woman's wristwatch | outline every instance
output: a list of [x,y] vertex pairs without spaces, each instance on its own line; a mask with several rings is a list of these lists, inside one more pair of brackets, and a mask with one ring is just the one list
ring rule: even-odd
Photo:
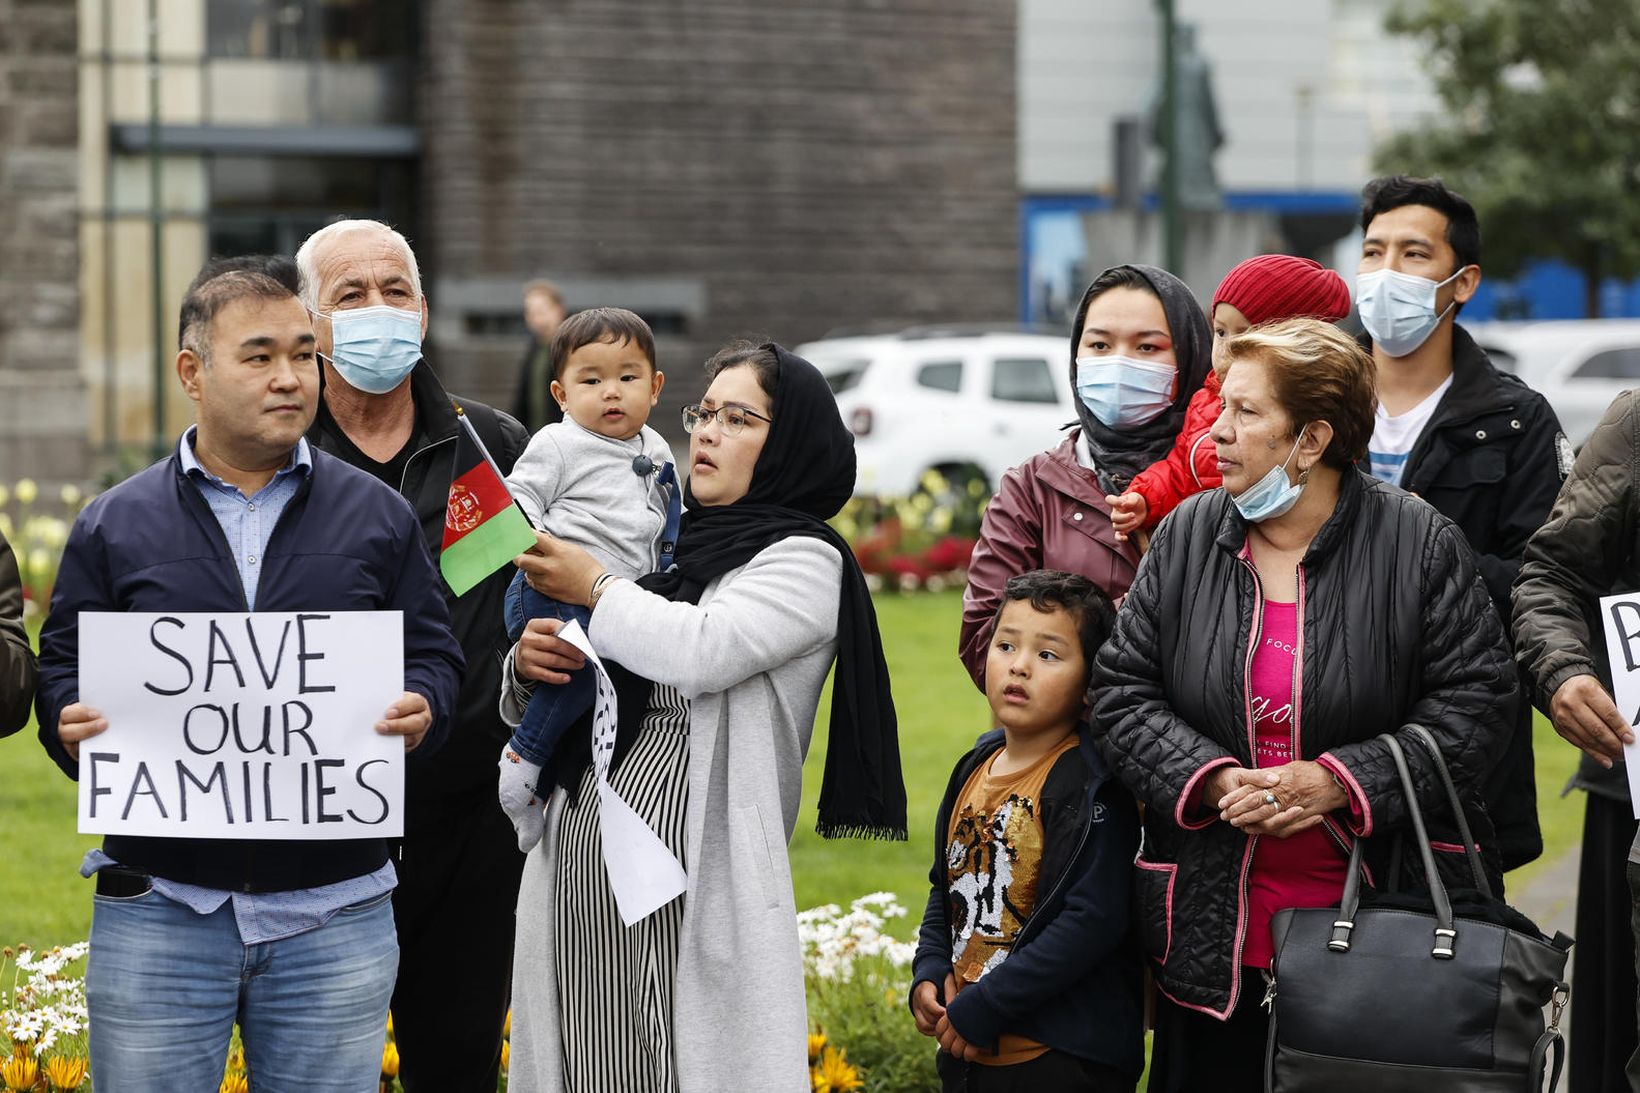
[[606,571],[596,578],[591,587],[587,603],[587,607],[589,611],[593,609],[598,601],[611,583],[619,578],[614,574]]

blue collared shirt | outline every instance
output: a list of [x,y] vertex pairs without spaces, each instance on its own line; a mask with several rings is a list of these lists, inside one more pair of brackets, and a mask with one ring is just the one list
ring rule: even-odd
[[[242,943],[248,946],[290,937],[322,926],[342,908],[383,895],[396,887],[396,873],[391,860],[370,874],[319,887],[267,893],[233,892],[177,882],[156,876],[152,880],[155,892],[202,915],[213,913],[231,899]],[[256,590],[265,551],[279,518],[314,465],[306,438],[300,439],[288,462],[266,486],[248,498],[238,489],[202,468],[193,450],[196,427],[191,425],[179,442],[179,458],[185,474],[194,482],[220,523],[241,578],[247,609],[254,609]],[[87,852],[80,871],[87,878],[105,866],[117,863],[99,848]]]

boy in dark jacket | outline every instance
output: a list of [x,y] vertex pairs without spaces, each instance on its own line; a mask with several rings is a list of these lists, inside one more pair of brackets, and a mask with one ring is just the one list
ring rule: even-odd
[[938,813],[931,890],[920,932],[910,1002],[918,1030],[939,1040],[938,1069],[945,1090],[1113,1093],[1132,1090],[1143,1066],[1140,967],[1128,940],[1131,873],[1139,839],[1136,806],[1097,755],[1086,732],[1086,696],[1094,654],[1111,632],[1115,613],[1109,598],[1085,577],[1040,569],[1008,580],[988,652],[985,689],[998,730],[988,733],[956,764]]

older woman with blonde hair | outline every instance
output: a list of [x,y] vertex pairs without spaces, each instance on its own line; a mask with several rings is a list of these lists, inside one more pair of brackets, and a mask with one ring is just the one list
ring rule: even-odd
[[[1435,734],[1485,854],[1494,853],[1478,787],[1502,750],[1519,695],[1507,641],[1462,533],[1429,505],[1358,470],[1372,432],[1375,400],[1373,360],[1335,326],[1298,318],[1255,328],[1228,341],[1221,371],[1223,410],[1211,429],[1225,486],[1190,498],[1159,529],[1096,667],[1092,696],[1100,750],[1145,807],[1143,850],[1135,866],[1141,937],[1160,990],[1150,1092],[1261,1090],[1267,1015],[1260,1005],[1272,953],[1269,920],[1281,908],[1334,905],[1340,897],[1353,841],[1408,824],[1408,807],[1381,732],[1400,732],[1437,850],[1454,883],[1468,874],[1431,758],[1405,727],[1421,723]],[[1374,839],[1365,847],[1371,876],[1383,878],[1389,839]]]

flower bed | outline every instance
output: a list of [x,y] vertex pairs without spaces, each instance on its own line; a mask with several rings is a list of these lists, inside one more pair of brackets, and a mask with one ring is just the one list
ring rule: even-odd
[[917,492],[908,498],[853,497],[831,523],[850,543],[873,591],[937,591],[966,584],[966,572],[990,497],[980,477],[947,478],[932,470],[925,474]]

